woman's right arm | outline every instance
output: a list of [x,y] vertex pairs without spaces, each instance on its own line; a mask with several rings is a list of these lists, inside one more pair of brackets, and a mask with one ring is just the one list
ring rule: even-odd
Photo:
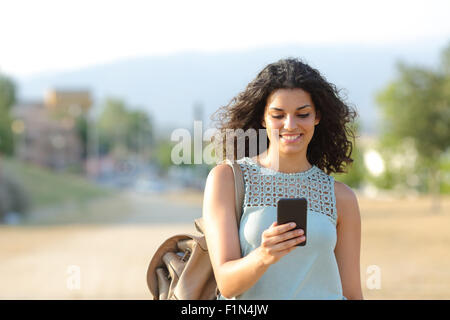
[[242,258],[237,224],[235,214],[235,198],[234,175],[231,167],[226,164],[219,164],[210,171],[206,181],[203,204],[203,215],[204,231],[210,257],[217,284],[222,296],[229,298],[242,294],[253,286],[271,265],[276,262],[283,256],[293,250],[302,238],[290,229],[294,228],[288,224],[277,226],[275,221],[263,234],[261,246]]

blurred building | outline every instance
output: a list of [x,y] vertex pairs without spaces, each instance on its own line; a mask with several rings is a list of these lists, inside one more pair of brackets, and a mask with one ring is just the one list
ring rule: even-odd
[[78,117],[86,115],[91,107],[92,103],[90,91],[50,90],[45,95],[44,102],[19,103],[12,108],[13,124],[13,129],[16,139],[16,155],[19,159],[54,169],[64,169],[73,166],[78,166],[82,165],[83,144],[77,131],[76,122]]
[[62,116],[69,115],[73,117],[76,117],[82,114],[86,114],[92,106],[92,102],[91,97],[89,91],[69,91],[55,90],[51,89],[46,93],[44,103],[47,110],[57,116]]

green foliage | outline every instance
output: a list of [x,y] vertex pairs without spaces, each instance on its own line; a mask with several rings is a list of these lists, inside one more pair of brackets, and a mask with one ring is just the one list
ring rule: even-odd
[[114,98],[107,98],[103,105],[103,110],[98,120],[97,126],[102,153],[114,152],[116,150],[125,150],[138,153],[143,152],[153,145],[153,131],[152,120],[148,114],[139,110],[129,110],[124,101]]
[[100,116],[97,123],[97,127],[100,139],[100,143],[105,151],[111,151],[112,147],[120,144],[125,145],[125,139],[127,132],[126,121],[127,113],[125,105],[123,101],[117,99],[107,98],[103,106],[103,111]]
[[2,153],[8,155],[12,155],[14,148],[14,142],[12,130],[11,126],[12,122],[10,115],[10,110],[11,106],[15,103],[16,98],[16,94],[15,85],[11,79],[5,76],[0,74],[0,154]]
[[440,171],[442,174],[442,176],[440,188],[441,193],[448,194],[450,193],[450,152],[447,152],[445,156],[444,156],[440,165]]
[[151,125],[152,121],[148,114],[142,111],[137,110],[129,112],[127,121],[128,121],[127,128],[128,126],[127,144],[130,150],[136,152],[140,152],[146,146],[152,146],[153,142],[153,133]]
[[[346,167],[347,172],[345,173],[332,174],[334,178],[338,181],[342,182],[353,188],[359,188],[364,180],[366,175],[366,170],[363,159],[363,151],[356,141],[352,141],[353,147],[351,157],[354,161]],[[357,120],[348,127],[354,132],[356,137],[358,137],[361,125]]]
[[397,63],[398,77],[377,94],[376,99],[383,116],[381,141],[383,152],[387,158],[395,156],[399,147],[408,139],[413,142],[413,149],[417,151],[417,160],[414,166],[409,166],[409,170],[391,170],[388,159],[387,171],[384,176],[386,185],[400,184],[414,174],[418,189],[431,191],[423,186],[429,182],[440,185],[438,170],[442,170],[441,164],[443,155],[449,150],[450,132],[450,44],[441,55],[441,66],[436,70],[423,67],[407,65],[401,62]]
[[12,158],[4,158],[1,163],[4,171],[14,175],[16,179],[30,197],[30,206],[36,208],[62,204],[69,201],[82,203],[100,196],[107,196],[114,193],[110,190],[99,186],[78,175],[66,173],[56,173],[51,170],[27,164]]
[[9,110],[11,106],[15,103],[16,99],[16,90],[15,85],[12,80],[8,77],[4,75],[0,74],[0,110]]
[[163,139],[159,141],[158,141],[154,150],[155,150],[153,154],[152,155],[152,160],[156,162],[162,171],[167,171],[169,167],[173,165],[171,158],[171,154],[173,146],[175,145],[172,141]]
[[14,144],[13,133],[11,128],[12,122],[8,111],[3,109],[0,109],[0,154],[3,154],[10,155],[13,153],[14,149]]
[[389,144],[391,142],[380,140],[374,148],[381,156],[385,163],[384,171],[378,176],[368,175],[367,180],[377,187],[382,189],[407,188],[416,188],[423,183],[420,176],[417,174],[418,158],[414,142],[411,138],[408,138],[403,140],[394,146]]
[[82,159],[86,159],[87,155],[88,141],[88,121],[85,115],[81,115],[76,118],[76,130],[82,144],[83,149],[82,152]]
[[338,181],[342,182],[353,188],[359,188],[364,180],[366,174],[366,170],[364,165],[362,152],[359,147],[355,146],[353,150],[352,155],[353,163],[346,168],[347,172],[345,173],[332,174],[334,178]]
[[[168,168],[174,164],[171,157],[174,147],[182,141],[171,141],[168,139],[162,139],[157,142],[153,155],[152,160],[156,162],[162,171],[167,171]],[[194,143],[191,139],[190,150],[190,154],[189,163],[181,163],[176,166],[181,167],[188,167],[195,168],[198,172],[202,172],[206,170],[210,169],[215,165],[208,165],[204,163],[203,153],[198,155],[198,157],[203,157],[201,158],[202,164],[194,164]],[[207,146],[206,142],[202,142],[202,153]],[[181,150],[178,156],[183,157],[184,150]]]
[[400,78],[392,83],[382,92],[378,95],[377,100],[382,109],[384,115],[385,131],[386,138],[394,145],[400,140],[406,137],[410,137],[414,139],[417,149],[421,156],[433,159],[439,156],[448,146],[448,141],[450,141],[450,101],[446,99],[444,89],[445,79],[443,76],[432,71],[416,67],[410,67],[400,63],[399,62],[398,67],[400,74]]
[[7,213],[11,212],[15,212],[24,215],[28,211],[30,204],[30,200],[29,195],[22,184],[10,173],[8,174],[0,169],[0,222],[3,220]]

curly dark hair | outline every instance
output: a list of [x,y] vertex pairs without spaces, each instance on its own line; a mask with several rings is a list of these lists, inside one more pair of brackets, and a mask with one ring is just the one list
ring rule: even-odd
[[[328,82],[320,72],[297,58],[287,58],[268,65],[258,73],[257,77],[249,83],[245,89],[232,99],[228,105],[220,107],[211,117],[212,121],[220,122],[217,126],[219,133],[224,134],[227,129],[241,129],[245,131],[249,129],[256,129],[259,149],[260,129],[264,129],[261,124],[268,98],[272,92],[278,89],[290,89],[299,88],[309,93],[317,111],[320,111],[321,119],[307,148],[307,158],[310,163],[318,167],[328,174],[333,173],[346,172],[345,167],[354,161],[351,157],[355,135],[356,127],[352,125],[357,113],[355,109],[345,102],[340,92],[334,84]],[[248,146],[245,142],[245,156],[251,157]],[[233,137],[234,151],[237,150],[237,137]],[[225,155],[226,144],[222,144]],[[267,143],[266,147],[270,143],[266,134]],[[258,154],[265,150],[257,150]],[[233,154],[235,161],[237,152]],[[353,138],[353,142],[348,139]]]

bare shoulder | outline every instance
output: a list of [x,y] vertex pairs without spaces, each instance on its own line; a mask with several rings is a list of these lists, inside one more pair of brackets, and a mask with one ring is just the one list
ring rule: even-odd
[[335,193],[337,213],[337,224],[344,219],[345,214],[345,220],[352,219],[359,219],[360,214],[359,211],[359,207],[357,197],[355,193],[349,186],[344,183],[337,181],[335,181],[334,185],[335,189]]
[[228,164],[222,163],[212,168],[209,173],[206,182],[204,192],[204,207],[211,208],[206,212],[215,215],[222,210],[217,208],[228,208],[230,203],[234,203],[234,176],[232,168]]
[[336,201],[354,201],[357,199],[355,193],[349,186],[344,183],[336,180],[334,184],[335,190]]
[[208,185],[208,181],[214,185],[217,184],[222,185],[223,183],[226,187],[227,184],[234,183],[234,176],[232,168],[227,164],[223,163],[221,163],[212,168],[209,173],[207,179],[207,183]]

